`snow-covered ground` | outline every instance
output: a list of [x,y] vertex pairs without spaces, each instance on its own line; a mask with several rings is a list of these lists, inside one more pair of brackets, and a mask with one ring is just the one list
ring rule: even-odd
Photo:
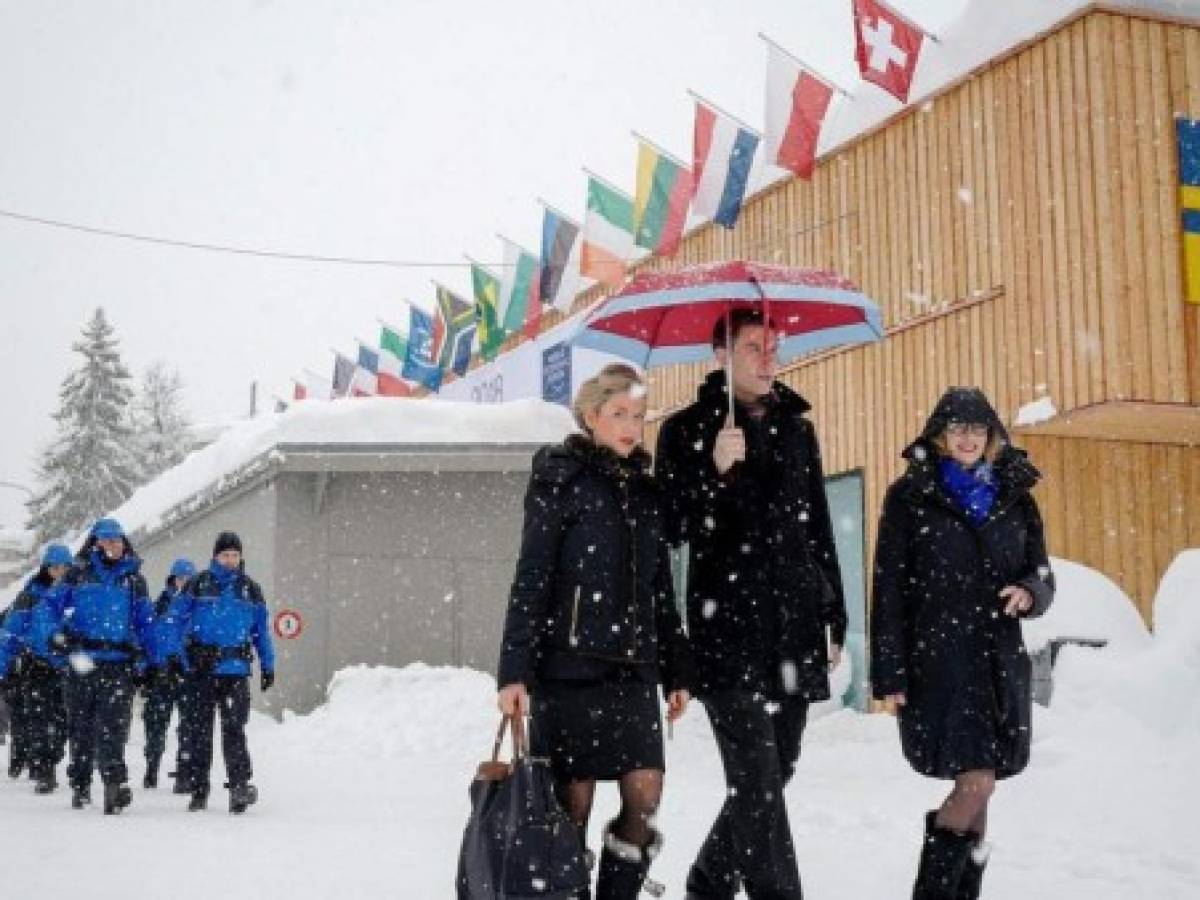
[[[475,764],[489,752],[496,721],[493,679],[477,672],[415,665],[402,670],[358,668],[337,675],[326,707],[280,723],[255,715],[250,731],[262,801],[242,818],[228,816],[219,790],[208,813],[187,814],[183,798],[136,788],[134,806],[119,818],[69,810],[65,791],[48,798],[34,797],[27,782],[0,784],[0,895],[6,897],[179,898],[451,898],[456,852],[467,812],[466,787]],[[1181,555],[1164,580],[1155,611],[1160,631],[1152,638],[1140,632],[1140,621],[1117,613],[1111,586],[1093,573],[1061,569],[1060,616],[1072,631],[1093,624],[1114,642],[1111,651],[1063,650],[1052,709],[1036,709],[1033,763],[1024,775],[999,787],[992,808],[993,861],[986,880],[990,899],[1182,900],[1200,896],[1200,830],[1194,822],[1200,794],[1195,768],[1200,756],[1200,550]],[[907,896],[920,837],[922,811],[939,802],[944,786],[914,775],[900,757],[894,721],[835,709],[810,725],[798,774],[787,795],[808,897],[872,900]],[[680,898],[687,866],[723,796],[718,759],[701,709],[693,707],[668,745],[668,776],[660,823],[667,841],[654,873]],[[615,797],[603,789],[593,818],[592,843],[602,820],[614,812]],[[128,754],[136,782],[141,777],[139,722]],[[1078,610],[1095,599],[1095,620]]]

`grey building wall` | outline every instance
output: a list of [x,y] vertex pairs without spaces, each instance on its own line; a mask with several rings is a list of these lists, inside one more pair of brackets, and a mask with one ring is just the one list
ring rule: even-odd
[[523,472],[282,473],[274,480],[277,504],[276,603],[299,610],[305,621],[304,631],[297,640],[276,642],[280,653],[280,703],[299,712],[323,703],[330,676],[340,668],[357,663],[403,665],[417,660],[436,665],[466,665],[487,671],[494,670],[500,633],[519,542],[523,499],[528,476]]

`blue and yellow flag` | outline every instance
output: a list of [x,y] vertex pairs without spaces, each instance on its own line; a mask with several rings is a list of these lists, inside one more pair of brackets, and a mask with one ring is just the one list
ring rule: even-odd
[[1185,298],[1192,303],[1200,304],[1200,120],[1178,118],[1177,129],[1179,151],[1180,195],[1182,212]]

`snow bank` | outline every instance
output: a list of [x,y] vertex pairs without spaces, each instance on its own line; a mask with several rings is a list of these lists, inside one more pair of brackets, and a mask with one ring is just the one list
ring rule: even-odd
[[1064,647],[1055,670],[1055,696],[1052,709],[1071,715],[1078,712],[1082,726],[1096,733],[1112,728],[1114,721],[1122,722],[1127,729],[1141,729],[1166,738],[1200,738],[1200,549],[1181,552],[1165,575],[1155,599],[1156,630],[1152,638],[1138,646],[1127,641],[1114,645],[1112,652],[1099,653],[1082,648]]
[[1049,611],[1041,617],[1022,621],[1022,630],[1028,650],[1033,653],[1045,646],[1051,639],[1061,637],[1098,638],[1107,640],[1109,648],[1115,651],[1143,649],[1150,644],[1150,635],[1132,601],[1122,589],[1100,572],[1070,560],[1052,557],[1051,564],[1057,584],[1055,599]]
[[567,409],[535,399],[498,404],[478,404],[427,399],[359,398],[346,401],[308,401],[295,404],[283,413],[242,421],[228,427],[215,442],[187,456],[185,460],[135,492],[128,501],[112,513],[131,533],[157,528],[167,510],[202,491],[221,488],[227,479],[258,460],[265,466],[264,453],[284,444],[488,444],[545,443],[557,441],[576,429]]

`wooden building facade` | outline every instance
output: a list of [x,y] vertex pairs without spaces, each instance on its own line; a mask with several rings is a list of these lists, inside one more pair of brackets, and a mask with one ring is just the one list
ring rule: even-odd
[[[1046,476],[1037,490],[1052,552],[1100,570],[1130,594],[1148,623],[1157,582],[1176,552],[1200,545],[1200,306],[1184,302],[1175,116],[1200,118],[1200,22],[1095,4],[903,110],[874,129],[823,155],[811,181],[788,178],[748,199],[735,230],[706,225],[687,235],[675,259],[648,259],[638,266],[658,267],[739,258],[834,269],[859,285],[884,311],[888,337],[878,344],[820,353],[787,366],[780,377],[811,401],[829,475],[861,474],[865,566],[869,566],[882,494],[902,469],[900,451],[916,435],[945,387],[970,384],[984,389],[1008,424],[1021,407],[1047,395],[1060,412],[1051,422],[1012,431]],[[653,420],[689,403],[708,366],[694,363],[650,372]],[[579,296],[574,310],[583,310],[600,295],[595,289]]]

